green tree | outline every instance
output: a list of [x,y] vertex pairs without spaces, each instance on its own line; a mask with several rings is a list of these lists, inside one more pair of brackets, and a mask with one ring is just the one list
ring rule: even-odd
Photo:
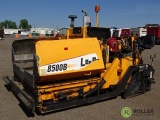
[[27,19],[24,19],[20,20],[20,23],[19,28],[26,29],[32,28],[32,26],[28,24],[28,20]]
[[0,22],[0,28],[6,28],[17,29],[17,26],[15,22],[10,20],[6,20],[2,22]]
[[29,24],[29,28],[32,28],[31,24],[30,26]]

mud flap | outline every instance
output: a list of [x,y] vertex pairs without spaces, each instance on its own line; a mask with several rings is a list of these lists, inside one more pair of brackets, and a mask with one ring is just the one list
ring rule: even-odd
[[131,77],[132,77],[130,82],[125,90],[122,94],[121,96],[125,99],[128,98],[143,94],[148,91],[150,91],[151,85],[153,82],[154,84],[154,77],[153,79],[154,70],[152,66],[148,65],[142,65],[144,66],[139,66],[139,70],[138,71],[133,73]]

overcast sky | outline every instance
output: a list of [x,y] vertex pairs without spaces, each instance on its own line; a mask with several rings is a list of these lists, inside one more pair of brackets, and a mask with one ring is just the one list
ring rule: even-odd
[[92,26],[95,26],[95,10],[94,12],[95,5],[99,5],[100,7],[99,18],[99,26],[108,27],[134,27],[143,26],[148,23],[151,23],[160,24],[160,0],[1,0],[0,14],[0,22],[4,21],[5,20],[10,20],[15,21],[18,25],[20,20],[26,18],[32,26],[33,27],[48,27],[55,28],[68,27],[70,24],[70,20],[67,15],[77,15],[78,18],[76,19],[75,24],[77,26],[81,26],[83,23],[83,16],[82,9],[88,12],[88,13],[91,18]]

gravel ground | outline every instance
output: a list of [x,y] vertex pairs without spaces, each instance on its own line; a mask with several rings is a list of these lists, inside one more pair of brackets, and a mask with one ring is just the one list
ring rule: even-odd
[[8,38],[3,39],[5,40],[0,41],[0,93],[0,120],[25,120],[29,119],[38,120],[110,120],[114,119],[121,120],[126,119],[121,116],[121,109],[124,107],[129,107],[133,110],[146,110],[148,109],[153,110],[153,114],[145,114],[141,113],[133,114],[127,119],[134,120],[159,120],[160,118],[160,92],[159,94],[160,88],[160,81],[157,79],[160,78],[160,46],[156,46],[150,50],[145,50],[142,54],[145,63],[151,63],[151,61],[149,58],[150,54],[154,54],[155,53],[157,55],[154,61],[154,67],[156,71],[155,76],[156,84],[152,85],[152,91],[148,92],[143,95],[128,99],[122,99],[121,97],[117,97],[116,99],[109,100],[86,106],[79,107],[49,114],[41,116],[30,117],[27,113],[25,109],[19,102],[13,94],[7,90],[7,89],[4,85],[5,83],[1,77],[8,76],[12,77],[13,75],[11,57],[11,45],[13,41],[13,40],[12,36]]

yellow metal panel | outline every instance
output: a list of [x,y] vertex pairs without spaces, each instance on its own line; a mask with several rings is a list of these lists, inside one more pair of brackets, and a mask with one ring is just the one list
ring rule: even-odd
[[38,100],[39,101],[48,100],[55,99],[54,94],[52,93],[44,93],[46,94],[39,95]]
[[[45,40],[37,41],[36,44],[36,53],[40,60],[39,63],[39,75],[42,76],[49,76],[59,74],[66,74],[65,78],[67,79],[67,77],[71,78],[73,74],[71,73],[75,73],[78,75],[77,76],[81,74],[81,76],[94,75],[100,73],[104,69],[104,65],[101,52],[99,43],[97,39],[98,38],[78,38],[80,39],[76,39],[56,40],[52,40],[54,41],[49,40]],[[70,76],[66,76],[68,72]],[[61,77],[57,77],[58,80]],[[79,73],[81,72],[86,72],[84,73]],[[50,78],[48,79],[53,79],[51,78]]]
[[133,61],[131,60],[134,60],[130,57],[125,57],[127,58],[121,58],[121,67],[122,73],[121,71],[120,79],[123,77],[127,70],[132,64],[133,66]]
[[80,88],[83,88],[83,92],[85,93],[89,91],[95,87],[97,83],[102,79],[100,78],[95,78],[94,80],[94,78],[89,80],[87,79],[88,80],[83,80],[72,82],[57,84],[58,85],[53,84],[41,86],[37,86],[38,90],[38,101],[47,100],[56,100],[59,98],[54,96],[58,94],[60,93],[58,92],[67,93],[67,97],[71,97],[78,96],[79,94],[79,92],[78,92]]
[[111,85],[116,85],[119,81],[119,76],[117,74],[117,69],[119,68],[120,60],[117,58],[116,57],[110,66],[107,70],[103,77],[104,80],[106,80],[106,82],[103,86],[103,88],[107,88]]

